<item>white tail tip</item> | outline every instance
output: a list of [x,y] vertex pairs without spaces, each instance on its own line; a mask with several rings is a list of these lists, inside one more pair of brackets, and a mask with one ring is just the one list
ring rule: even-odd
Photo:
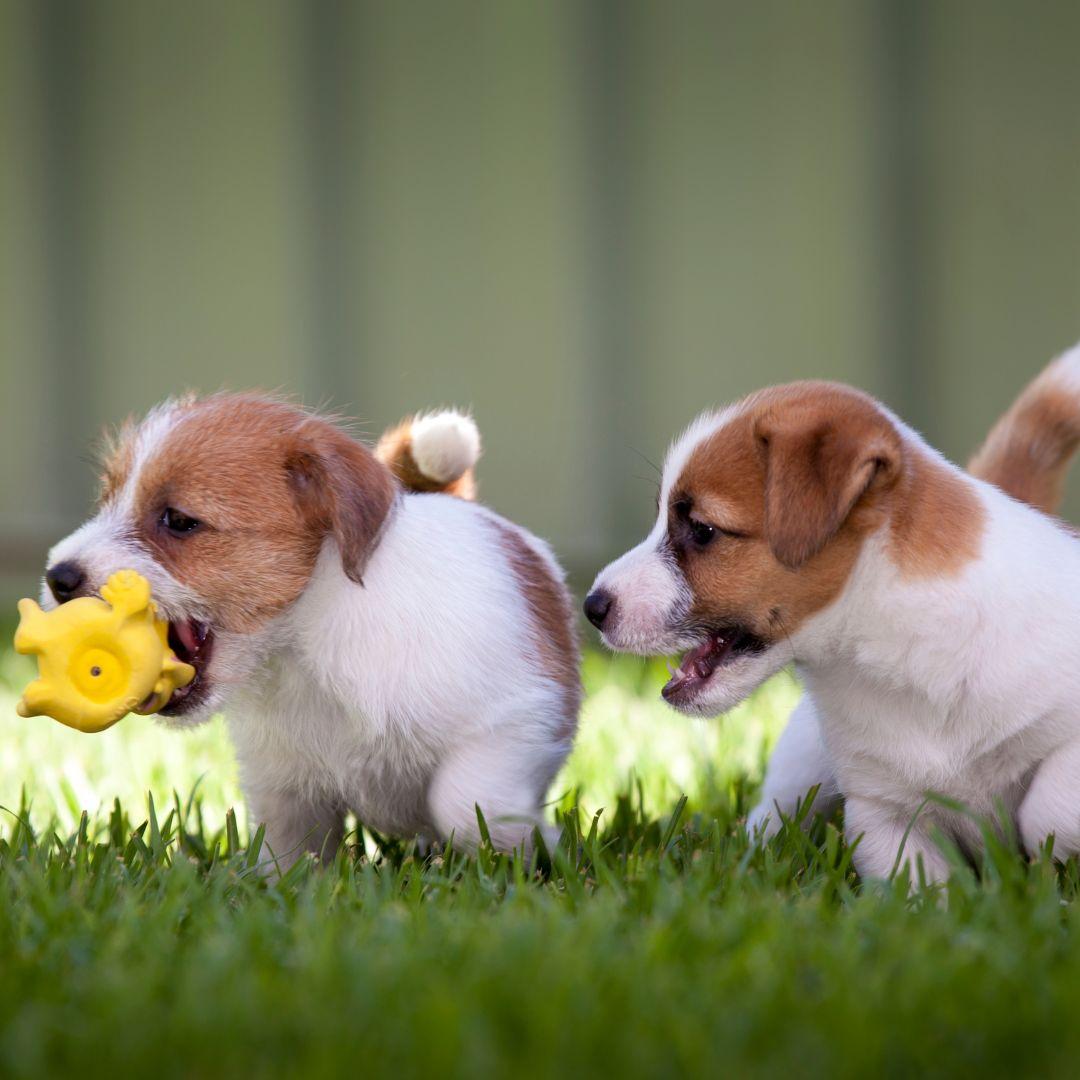
[[472,418],[451,410],[416,417],[411,424],[411,448],[414,461],[423,475],[440,484],[450,484],[478,462],[481,450],[479,430]]

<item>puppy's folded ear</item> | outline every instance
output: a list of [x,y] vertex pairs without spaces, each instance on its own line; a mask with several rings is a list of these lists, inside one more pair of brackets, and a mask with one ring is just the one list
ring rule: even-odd
[[363,571],[393,507],[398,488],[388,469],[377,460],[367,448],[327,421],[312,418],[302,426],[286,462],[288,479],[303,514],[311,529],[320,536],[333,535],[339,548],[345,573],[353,581],[362,584]]
[[764,534],[776,559],[789,569],[796,570],[818,553],[835,537],[863,499],[892,485],[901,469],[902,444],[898,433],[888,419],[868,401],[863,408],[846,401],[843,408],[794,407],[765,414],[755,423],[755,439],[766,468]]

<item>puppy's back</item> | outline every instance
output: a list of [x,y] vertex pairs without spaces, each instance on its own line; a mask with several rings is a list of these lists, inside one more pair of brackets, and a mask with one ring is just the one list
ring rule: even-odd
[[[568,737],[573,732],[580,700],[578,644],[574,609],[561,570],[545,543],[482,505],[441,494],[402,494],[366,567],[362,587],[346,580],[334,551],[325,550],[315,575],[299,602],[296,617],[310,648],[353,685],[356,699],[394,711],[405,701],[427,714],[470,710],[478,721],[487,706],[534,710],[543,702],[535,721]],[[459,721],[471,726],[472,717],[460,716]]]

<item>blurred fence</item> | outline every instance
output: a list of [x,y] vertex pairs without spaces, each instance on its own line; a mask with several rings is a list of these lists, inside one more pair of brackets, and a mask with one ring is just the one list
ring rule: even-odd
[[1080,5],[1070,1],[830,0],[826,3],[593,0],[314,2],[115,0],[0,0],[0,591],[30,589],[46,545],[85,513],[93,483],[87,452],[99,428],[182,388],[279,387],[358,416],[371,434],[409,409],[448,401],[472,406],[486,438],[484,497],[550,539],[580,579],[647,527],[662,448],[695,411],[771,381],[818,375],[853,381],[879,394],[953,456],[963,456],[1024,380],[1055,350],[1080,335]]

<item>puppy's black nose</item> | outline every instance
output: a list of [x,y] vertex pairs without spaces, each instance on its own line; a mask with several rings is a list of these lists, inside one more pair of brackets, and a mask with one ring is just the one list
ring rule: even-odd
[[85,573],[80,565],[72,561],[63,561],[47,569],[45,576],[46,583],[56,600],[61,604],[76,597],[84,585],[85,579]]
[[602,629],[605,620],[611,609],[613,602],[611,595],[603,590],[598,589],[588,595],[584,603],[584,612],[591,623],[598,629]]

